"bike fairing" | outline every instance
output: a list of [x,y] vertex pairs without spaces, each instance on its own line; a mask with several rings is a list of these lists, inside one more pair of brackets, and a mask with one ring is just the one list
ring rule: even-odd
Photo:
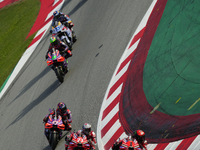
[[[66,119],[66,115],[62,116],[58,110],[57,108],[56,113],[57,114],[55,114],[55,110],[53,109],[54,110],[50,111],[51,112],[44,117],[43,122],[46,124],[49,120],[49,118],[51,122],[53,117],[54,119],[55,115],[56,117],[59,118],[59,122],[63,121],[62,122],[64,126],[63,128],[62,126],[62,130],[66,130],[70,131],[69,130],[65,128],[70,126],[71,128],[71,124],[70,124],[72,121],[72,117],[71,112],[68,108],[67,111],[68,112],[64,113],[68,115],[67,116],[69,116],[69,121],[68,120],[66,125],[64,122],[65,121],[68,119],[67,117]],[[49,131],[45,130],[45,134],[48,140],[48,133],[47,132]],[[59,116],[60,116],[62,120],[61,120],[60,120]]]
[[66,143],[65,144],[65,150],[72,150],[76,149],[85,150],[89,150],[91,147],[86,135],[82,134],[84,135],[78,134],[78,132],[74,132],[70,134],[71,138],[70,140],[67,136],[65,139]]
[[86,136],[88,141],[90,145],[90,149],[97,149],[95,148],[96,144],[96,133],[95,135],[94,131],[92,131],[87,135],[82,131],[84,130],[78,130],[77,132],[73,132],[68,136],[67,136],[65,140],[66,140],[65,147],[66,149],[68,147],[73,138],[74,134],[81,136],[79,135],[83,136]]
[[[72,56],[72,54],[70,50],[69,51],[68,46],[61,42],[60,40],[53,36],[53,37],[50,38],[50,43],[51,43],[48,50],[46,54],[47,64],[49,66],[51,66],[51,68],[55,73],[59,81],[59,82],[63,83],[64,81],[64,77],[65,75],[68,71],[68,61],[66,60],[67,58]],[[60,52],[61,50],[61,54]]]
[[131,150],[129,149],[136,150],[142,150],[139,145],[139,144],[136,139],[132,139],[127,138],[120,140],[117,142],[113,144],[112,149],[113,150]]
[[63,63],[63,65],[66,69],[67,67],[68,61],[62,56],[60,54],[59,50],[53,50],[47,53],[48,58],[47,61],[47,64],[49,67],[50,65],[53,70],[54,68],[53,63],[55,63],[55,61],[62,63]]
[[54,108],[53,111],[49,112],[51,113],[47,115],[43,120],[45,123],[45,136],[46,136],[48,141],[50,145],[53,150],[56,148],[57,144],[60,139],[62,135],[62,130],[66,129],[65,128],[65,125],[63,124],[62,117],[59,115],[55,114]]
[[[65,52],[66,56],[62,55],[66,58],[73,56],[72,55],[71,51],[67,45],[63,42],[61,41],[56,37],[52,36],[50,39],[50,45],[47,52],[46,57],[47,60],[47,56],[48,52],[49,52],[54,48],[58,50],[64,54]],[[52,41],[53,40],[55,41]]]
[[[54,10],[53,15],[54,16],[52,22],[52,27],[56,21],[58,21],[62,23],[63,24],[72,31],[73,43],[76,42],[77,38],[76,40],[76,36],[73,28],[74,27],[74,23],[73,25],[72,21],[68,15],[66,15],[63,13],[59,11],[55,11]],[[51,29],[50,32],[52,31]]]
[[73,38],[71,29],[65,26],[59,21],[55,21],[52,25],[50,32],[52,33],[52,36],[56,36],[60,38],[60,40],[64,42],[66,44],[67,44],[70,49],[71,49],[74,41],[74,36]]
[[140,149],[137,150],[139,150],[145,148],[143,149],[147,150],[147,141],[145,139],[145,132],[141,130],[136,130],[133,135],[129,135],[129,136],[121,140],[119,138],[112,146],[112,150],[116,150],[120,149],[118,150],[124,149],[125,146],[125,149],[131,145],[129,145],[130,143],[127,141],[132,141],[135,143],[131,143],[134,144],[135,148],[138,148],[138,145]]

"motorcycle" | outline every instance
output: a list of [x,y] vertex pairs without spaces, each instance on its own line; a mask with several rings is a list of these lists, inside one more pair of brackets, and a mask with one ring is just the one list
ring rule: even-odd
[[62,121],[62,118],[59,114],[58,118],[56,114],[54,115],[49,115],[49,117],[47,123],[45,123],[45,129],[48,129],[49,131],[49,143],[52,149],[52,150],[56,150],[55,149],[62,135],[62,130],[66,129],[65,128],[65,126]]
[[73,41],[73,43],[75,43],[77,39],[75,33],[74,28],[73,30],[74,25],[71,20],[70,18],[69,20],[69,16],[67,16],[68,18],[67,20],[66,17],[63,16],[61,17],[56,21],[59,21],[67,27],[72,31]]
[[69,28],[64,25],[59,21],[55,21],[55,23],[54,21],[51,28],[52,36],[58,36],[61,40],[62,41],[66,44],[67,44],[70,49],[71,49],[73,44],[73,40],[72,31],[69,29],[71,28]]
[[52,51],[54,52],[50,53],[49,51],[48,55],[47,64],[49,66],[51,66],[55,73],[59,81],[62,83],[64,82],[64,77],[67,72],[68,72],[68,67],[67,69],[68,61],[64,58],[66,57],[61,56],[60,52],[58,51],[60,50],[55,50],[53,47]]
[[90,145],[88,141],[86,136],[84,134],[83,138],[80,134],[79,136],[75,133],[74,133],[71,141],[70,141],[68,146],[65,145],[65,150],[90,150]]
[[134,140],[130,140],[126,141],[122,140],[121,142],[115,142],[113,145],[112,150],[142,150],[139,145],[139,144],[135,138]]

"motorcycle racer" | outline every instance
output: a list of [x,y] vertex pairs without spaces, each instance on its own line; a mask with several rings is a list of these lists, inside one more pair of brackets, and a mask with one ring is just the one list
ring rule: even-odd
[[65,146],[66,150],[67,150],[69,144],[72,139],[73,135],[76,134],[79,136],[81,135],[82,137],[86,136],[88,141],[89,141],[90,145],[90,149],[95,149],[93,150],[97,149],[95,148],[96,144],[96,133],[95,135],[94,131],[91,130],[91,125],[87,123],[86,123],[82,126],[82,130],[78,130],[75,134],[74,132],[72,133],[68,136],[66,136],[65,141],[66,141]]
[[[53,14],[52,27],[54,25],[55,21],[59,21],[67,27],[71,29],[72,30],[72,35],[75,43],[76,39],[76,36],[73,30],[72,29],[72,28],[74,25],[72,22],[72,21],[68,15],[66,15],[63,13],[59,11],[54,11]],[[51,29],[50,32],[52,32]]]
[[66,55],[64,56],[67,60],[67,58],[72,56],[71,50],[70,50],[66,44],[56,37],[54,36],[53,35],[50,39],[50,45],[48,50],[46,54],[46,58],[47,60],[48,56],[49,51],[51,53],[52,52],[52,48],[58,49],[59,51],[64,53]]
[[[61,103],[58,103],[56,111],[56,115],[58,118],[59,114],[62,118],[63,123],[65,126],[65,130],[70,131],[71,129],[72,128],[70,123],[72,123],[72,115],[70,110],[68,109],[67,108],[65,103],[63,102],[59,102]],[[48,120],[50,115],[53,117],[55,117],[55,110],[53,109],[52,111],[43,118],[43,122],[46,123],[47,123]],[[49,142],[49,129],[46,129],[46,127],[44,132],[47,139]]]
[[147,150],[147,140],[145,140],[145,132],[141,130],[136,130],[134,133],[133,137],[135,137],[139,144],[141,148],[145,148],[143,149]]
[[67,108],[66,104],[63,102],[61,102],[57,104],[57,108],[56,111],[58,115],[62,116],[63,123],[65,126],[65,130],[70,131],[71,129],[71,124],[69,123],[72,123],[72,115],[70,110],[68,109]]
[[[112,150],[119,150],[124,149],[125,146],[127,148],[125,149],[133,148],[135,150],[141,150],[141,149],[138,142],[137,141],[137,140],[130,135],[128,137],[121,140],[116,141],[112,146]],[[129,147],[128,143],[131,142],[130,146],[132,147]]]
[[131,135],[121,140],[116,141],[112,146],[112,150],[119,150],[119,147],[123,144],[121,143],[126,143],[127,141],[136,139],[138,144],[139,144],[140,148],[147,150],[147,141],[145,139],[145,132],[141,130],[136,130],[132,136]]
[[73,21],[68,17],[70,16],[66,15],[63,13],[59,11],[54,11],[53,14],[53,22],[52,20],[53,24],[55,21],[59,21],[64,24],[66,25],[68,22]]

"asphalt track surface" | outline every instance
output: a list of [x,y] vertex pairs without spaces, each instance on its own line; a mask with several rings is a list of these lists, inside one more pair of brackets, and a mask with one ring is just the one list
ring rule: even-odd
[[[55,108],[58,102],[62,101],[66,103],[68,107],[72,112],[73,121],[72,125],[73,129],[77,130],[81,128],[82,124],[86,122],[91,123],[94,131],[96,132],[96,128],[101,105],[108,85],[119,60],[125,49],[129,41],[145,13],[152,1],[142,0],[128,0],[124,1],[118,0],[104,0],[100,1],[96,0],[89,1],[85,0],[77,1],[65,0],[62,11],[70,16],[75,25],[75,29],[78,40],[73,46],[73,57],[69,58],[69,64],[70,70],[66,76],[63,84],[59,83],[53,71],[46,65],[45,58],[45,54],[49,45],[50,34],[46,34],[31,57],[23,68],[10,89],[0,101],[0,112],[1,120],[0,129],[1,141],[0,139],[1,150],[24,150],[28,149],[35,150],[46,150],[50,149],[44,133],[44,126],[42,122],[43,117],[47,114],[49,108]],[[64,137],[58,144],[57,149],[64,149]]]

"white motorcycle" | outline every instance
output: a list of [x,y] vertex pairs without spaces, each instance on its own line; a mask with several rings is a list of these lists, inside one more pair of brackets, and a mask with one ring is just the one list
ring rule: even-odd
[[72,31],[70,30],[71,29],[65,26],[59,21],[55,21],[55,23],[54,21],[51,27],[51,32],[53,36],[57,36],[66,44],[67,44],[70,49],[71,49],[73,44]]

